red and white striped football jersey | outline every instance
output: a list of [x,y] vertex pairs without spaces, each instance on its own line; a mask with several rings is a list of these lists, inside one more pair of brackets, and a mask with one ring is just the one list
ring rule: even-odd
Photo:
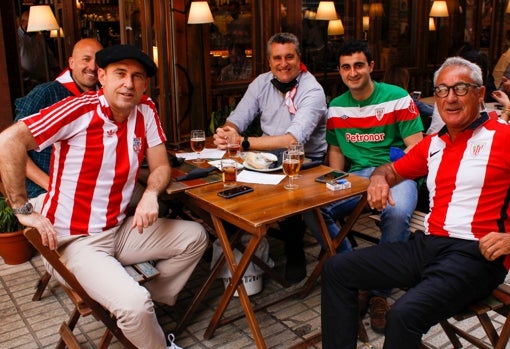
[[71,97],[23,120],[33,134],[40,149],[53,145],[50,169],[50,186],[43,205],[42,212],[53,224],[59,236],[97,233],[115,226],[125,218],[125,211],[130,200],[146,149],[160,144],[166,140],[155,105],[147,96],[143,97],[126,121],[120,124],[110,119],[111,111],[101,89],[97,92],[90,92],[78,97]]

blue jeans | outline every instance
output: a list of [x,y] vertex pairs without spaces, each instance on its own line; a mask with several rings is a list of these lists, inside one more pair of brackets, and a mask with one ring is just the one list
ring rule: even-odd
[[[381,234],[380,243],[404,241],[408,240],[410,234],[409,221],[416,207],[418,194],[416,181],[411,180],[406,180],[391,188],[391,193],[395,202],[395,206],[388,205],[381,213]],[[340,233],[340,228],[337,224],[337,220],[342,219],[349,216],[359,202],[360,196],[338,201],[324,207],[321,210],[331,238],[335,238]],[[306,213],[304,216],[307,225],[321,245],[324,246],[319,233],[319,227],[312,213]],[[348,239],[345,238],[337,250],[338,253],[352,251],[353,249]],[[370,167],[352,173],[362,177],[368,178],[376,168]]]

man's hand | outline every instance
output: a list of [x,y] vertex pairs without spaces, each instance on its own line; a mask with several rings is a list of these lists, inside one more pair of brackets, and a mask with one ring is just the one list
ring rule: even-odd
[[18,214],[16,216],[21,224],[27,227],[32,227],[36,229],[41,236],[42,242],[44,246],[48,246],[51,250],[55,250],[57,247],[57,235],[52,224],[48,219],[37,212],[34,212],[28,215]]
[[215,146],[216,145],[218,149],[227,149],[228,139],[228,137],[235,135],[240,136],[235,128],[229,126],[225,126],[223,127],[217,128],[216,132],[213,137],[214,141]]
[[391,194],[390,187],[384,175],[374,174],[370,177],[370,182],[367,191],[367,198],[371,209],[381,210],[385,208],[389,204],[393,206],[396,205],[394,201]]
[[143,233],[143,228],[146,228],[153,224],[157,219],[158,217],[159,206],[157,201],[158,193],[146,190],[143,195],[138,204],[135,211],[131,228],[132,229],[136,227],[139,233]]
[[480,239],[479,244],[480,251],[483,256],[489,261],[493,261],[502,256],[510,253],[510,234],[506,233],[496,232],[491,232],[485,236]]

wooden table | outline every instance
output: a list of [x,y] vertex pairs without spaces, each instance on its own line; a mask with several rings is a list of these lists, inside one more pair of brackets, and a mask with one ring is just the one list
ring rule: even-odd
[[[309,211],[313,211],[321,227],[321,236],[325,244],[326,251],[303,286],[290,295],[306,296],[318,278],[325,260],[336,253],[336,249],[352,227],[366,205],[366,191],[368,184],[368,179],[352,175],[346,178],[353,184],[350,189],[335,191],[328,190],[325,184],[315,182],[315,178],[330,171],[330,167],[320,166],[302,171],[298,181],[299,189],[290,191],[283,188],[287,178],[277,185],[248,184],[254,188],[253,192],[230,199],[221,198],[216,194],[223,189],[223,183],[217,183],[186,190],[189,201],[187,205],[197,207],[209,213],[224,253],[214,267],[210,275],[191,303],[176,330],[180,331],[208,291],[225,261],[231,273],[232,277],[204,334],[204,338],[209,339],[217,327],[235,291],[237,290],[242,307],[258,348],[266,348],[255,314],[241,279],[256,250],[271,224],[283,220],[287,217]],[[319,207],[353,196],[361,196],[360,202],[342,227],[339,235],[332,242]],[[232,244],[227,235],[223,222],[229,222],[252,236],[243,253],[241,260],[237,263],[234,256]]]

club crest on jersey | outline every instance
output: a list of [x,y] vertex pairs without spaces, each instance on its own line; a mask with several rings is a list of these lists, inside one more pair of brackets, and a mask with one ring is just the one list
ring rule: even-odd
[[383,118],[384,114],[384,108],[376,108],[375,113],[375,115],[378,121],[379,121]]
[[485,146],[485,143],[481,143],[483,144],[473,144],[471,147],[471,148],[470,152],[473,157],[477,157],[483,150]]
[[141,151],[142,147],[142,142],[140,137],[138,137],[133,139],[133,150],[137,153],[139,153]]

